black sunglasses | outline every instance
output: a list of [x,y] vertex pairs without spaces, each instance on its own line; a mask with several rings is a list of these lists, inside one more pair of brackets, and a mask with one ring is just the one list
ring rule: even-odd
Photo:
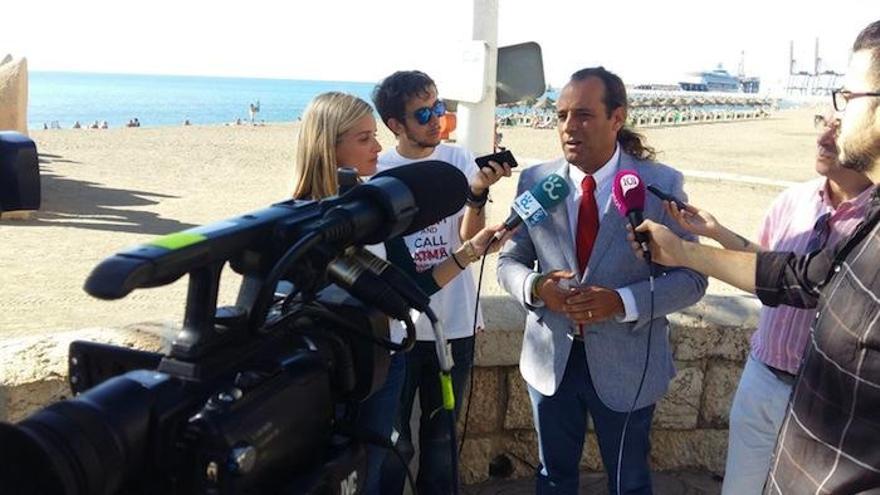
[[419,125],[425,125],[429,123],[432,116],[440,117],[446,113],[447,109],[446,105],[442,100],[438,100],[430,107],[423,107],[415,110],[412,115],[416,120]]

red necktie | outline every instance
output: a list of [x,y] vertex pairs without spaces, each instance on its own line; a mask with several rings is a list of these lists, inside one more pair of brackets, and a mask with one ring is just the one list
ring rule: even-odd
[[581,274],[584,273],[592,251],[597,236],[599,224],[598,210],[594,194],[596,184],[593,176],[587,175],[582,181],[581,185],[582,193],[578,213],[578,218],[576,234],[576,244],[578,264]]

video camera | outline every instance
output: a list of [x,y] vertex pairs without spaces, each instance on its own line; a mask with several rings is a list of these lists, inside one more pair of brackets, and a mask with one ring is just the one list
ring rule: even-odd
[[[183,325],[167,356],[81,341],[70,345],[70,381],[75,398],[51,404],[15,425],[0,423],[0,488],[5,493],[26,494],[272,494],[276,493],[357,494],[364,477],[367,456],[361,442],[344,434],[352,411],[383,384],[389,365],[389,349],[407,350],[415,339],[408,309],[425,295],[408,295],[380,270],[363,262],[359,247],[415,232],[461,209],[468,183],[461,172],[444,162],[423,162],[386,171],[340,195],[320,201],[289,201],[223,221],[165,236],[107,258],[91,272],[84,289],[99,299],[120,299],[135,289],[161,286],[190,275]],[[216,307],[221,271],[226,262],[243,277],[236,303],[230,307]],[[389,340],[388,315],[407,322],[408,336],[400,345]],[[276,288],[282,279],[293,284],[290,294],[276,295]]]

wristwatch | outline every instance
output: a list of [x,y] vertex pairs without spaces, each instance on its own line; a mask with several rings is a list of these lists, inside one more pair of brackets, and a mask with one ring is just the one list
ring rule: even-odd
[[545,274],[540,274],[539,276],[534,278],[531,289],[531,295],[533,300],[540,300],[540,297],[538,291],[539,288],[545,279]]

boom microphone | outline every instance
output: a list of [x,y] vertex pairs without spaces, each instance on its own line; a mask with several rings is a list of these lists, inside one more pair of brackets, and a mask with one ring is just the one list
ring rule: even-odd
[[243,252],[267,252],[265,243],[276,243],[282,253],[287,244],[307,232],[317,232],[321,239],[346,246],[357,244],[376,244],[388,238],[416,232],[460,210],[464,206],[467,184],[464,174],[455,167],[444,162],[426,161],[395,168],[376,175],[372,180],[353,188],[346,194],[311,203],[290,201],[214,223],[171,234],[118,253],[104,260],[92,271],[85,284],[85,292],[102,299],[116,299],[124,297],[134,289],[164,285],[200,268],[231,259]]
[[[409,190],[415,200],[417,209],[408,226],[402,230],[402,236],[418,232],[461,210],[464,206],[469,185],[466,177],[459,169],[443,161],[431,160],[392,168],[376,174],[368,183],[385,178],[392,178],[402,182]],[[363,242],[363,244],[375,244],[390,237],[386,237],[375,242]]]
[[[505,230],[510,231],[523,222],[530,226],[536,225],[542,221],[549,215],[548,211],[554,208],[563,201],[570,193],[570,189],[566,180],[558,174],[550,174],[517,197],[513,202],[511,214],[503,224]],[[495,237],[500,237],[500,231]]]
[[616,174],[612,187],[612,195],[613,201],[620,214],[628,219],[635,235],[635,239],[641,247],[645,259],[650,263],[651,259],[648,235],[643,232],[636,232],[635,228],[644,221],[643,213],[645,201],[645,186],[639,175],[633,170],[622,170]]
[[460,210],[464,205],[468,183],[463,173],[452,165],[439,161],[425,161],[390,169],[376,175],[366,183],[355,187],[341,197],[342,204],[330,209],[324,216],[324,221],[318,227],[324,240],[341,241],[345,244],[376,244],[388,239],[417,232]]

